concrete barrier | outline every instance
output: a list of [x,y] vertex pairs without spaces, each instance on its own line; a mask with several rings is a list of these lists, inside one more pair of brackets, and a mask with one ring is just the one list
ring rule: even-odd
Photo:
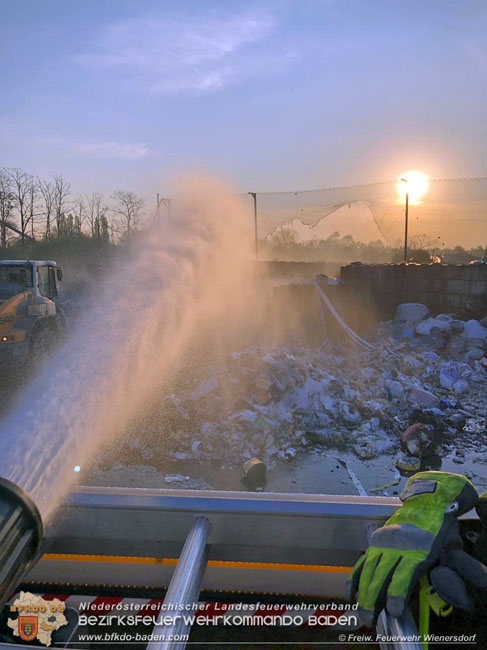
[[397,305],[406,302],[416,302],[425,304],[433,314],[444,313],[454,313],[460,318],[483,318],[487,313],[487,264],[452,265],[440,264],[378,264],[374,265],[352,264],[341,268],[340,277],[344,282],[353,286],[360,292],[365,292],[373,297],[380,317],[384,319],[391,319]]
[[324,274],[330,277],[338,277],[342,264],[335,262],[309,262],[275,261],[258,261],[257,266],[259,270],[264,272],[270,278],[276,280],[291,280],[310,279],[319,274]]
[[[481,318],[487,315],[487,264],[468,265],[418,264],[376,264],[366,265],[357,263],[342,267],[339,284],[330,284],[325,278],[319,279],[320,286],[344,320],[352,329],[365,338],[380,320],[391,320],[399,303],[424,303],[433,315],[441,313],[453,313],[459,318]],[[317,291],[307,281],[313,278],[311,266],[307,266],[308,274],[306,281],[282,282],[273,286],[270,320],[270,342],[320,345],[326,337],[338,343],[347,336],[326,308],[320,309],[320,302]],[[285,262],[280,262],[283,280],[285,276]]]
[[[296,283],[274,285],[271,307],[270,341],[275,344],[302,344],[316,346],[321,344],[326,338],[338,343],[349,337],[322,302],[317,290],[309,283]],[[349,283],[329,284],[326,278],[318,276],[317,282],[336,310],[348,325],[359,335],[367,337],[367,333],[375,327],[379,320],[374,300],[370,294],[362,292]]]

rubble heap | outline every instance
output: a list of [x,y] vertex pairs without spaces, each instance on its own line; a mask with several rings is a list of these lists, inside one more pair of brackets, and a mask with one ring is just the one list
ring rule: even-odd
[[483,444],[487,414],[486,386],[487,382],[487,329],[477,321],[462,322],[446,314],[424,319],[397,332],[397,323],[383,323],[376,333],[373,351],[358,351],[353,348],[337,348],[327,341],[319,348],[296,347],[286,348],[252,347],[229,355],[226,362],[212,368],[206,367],[192,385],[166,395],[150,417],[138,427],[136,438],[131,431],[125,441],[126,448],[142,462],[157,465],[158,453],[177,460],[210,459],[226,465],[233,465],[254,457],[262,459],[270,469],[278,462],[295,457],[302,449],[311,447],[348,449],[364,459],[397,452],[401,445],[401,436],[408,427],[418,421],[433,424],[445,446],[454,444],[464,432],[478,437],[478,444]]

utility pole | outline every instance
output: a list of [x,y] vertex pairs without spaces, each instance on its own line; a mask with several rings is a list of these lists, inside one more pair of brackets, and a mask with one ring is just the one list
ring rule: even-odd
[[408,259],[408,212],[409,196],[409,192],[406,192],[405,199],[405,231],[404,254],[404,262],[407,263]]
[[255,258],[257,261],[258,257],[258,235],[257,212],[257,197],[255,192],[249,192],[247,193],[253,197],[254,209],[254,227],[255,249]]
[[[406,184],[405,203],[405,228],[404,251],[404,263],[407,263],[408,259],[408,218],[409,196],[409,192]],[[399,179],[407,184],[408,180],[404,178]]]
[[161,214],[160,214],[162,206],[165,206],[167,217],[171,217],[171,198],[160,198],[160,194],[157,192],[156,199],[156,213],[154,217],[154,223],[159,223],[160,221]]

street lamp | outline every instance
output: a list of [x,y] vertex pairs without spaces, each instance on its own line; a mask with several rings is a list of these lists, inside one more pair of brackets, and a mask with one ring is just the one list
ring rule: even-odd
[[255,259],[258,260],[258,226],[257,221],[258,217],[257,206],[257,194],[254,192],[247,192],[253,198],[254,216],[254,228],[255,250]]
[[404,249],[404,262],[407,263],[408,249],[408,220],[409,198],[409,192],[407,184],[409,180],[406,178],[401,178],[400,181],[406,183],[405,200],[405,226]]
[[404,253],[404,261],[406,264],[408,257],[408,221],[409,203],[411,202],[412,205],[420,203],[419,198],[427,191],[429,183],[428,177],[422,172],[415,170],[411,170],[404,173],[399,179],[397,185],[397,189],[400,195],[404,195],[405,201],[405,230]]

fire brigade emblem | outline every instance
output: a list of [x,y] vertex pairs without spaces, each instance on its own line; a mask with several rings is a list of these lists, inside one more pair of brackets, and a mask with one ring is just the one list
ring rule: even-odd
[[18,624],[19,636],[22,640],[30,641],[36,638],[38,631],[38,616],[19,616],[18,620]]
[[52,643],[52,634],[62,627],[69,624],[65,614],[65,603],[57,598],[47,600],[36,594],[21,591],[9,606],[10,612],[18,615],[17,619],[13,616],[7,620],[7,626],[12,629],[13,636],[17,636],[24,641],[32,641],[36,639],[44,646],[50,647]]

